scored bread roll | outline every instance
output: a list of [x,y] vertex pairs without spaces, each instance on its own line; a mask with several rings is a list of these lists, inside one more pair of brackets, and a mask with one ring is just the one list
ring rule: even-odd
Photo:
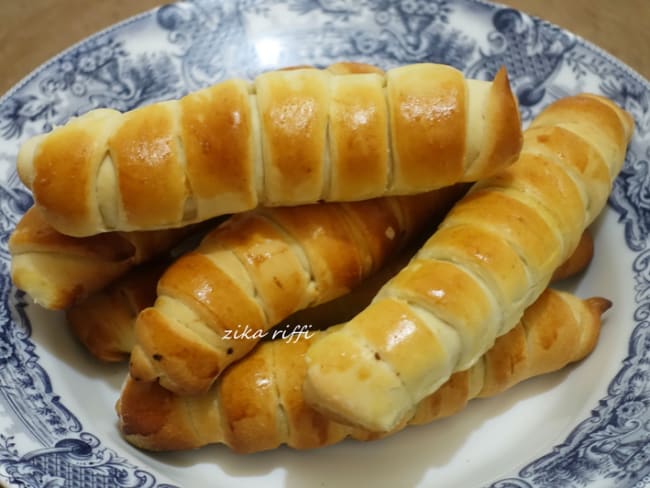
[[10,236],[8,246],[11,257],[11,277],[16,287],[24,291],[38,304],[45,308],[58,310],[65,309],[83,300],[135,266],[168,252],[196,230],[195,226],[142,232],[112,232],[80,238],[71,237],[60,233],[51,227],[37,208],[32,207],[23,216]]
[[[66,319],[73,333],[91,354],[102,361],[114,362],[127,360],[135,343],[135,321],[140,311],[154,305],[158,280],[170,263],[165,260],[136,267],[124,276],[67,310]],[[360,283],[358,287],[333,300],[297,311],[276,325],[276,329],[292,331],[301,326],[311,329],[324,329],[332,324],[347,321],[368,305],[382,285],[406,265],[416,249],[412,242],[406,249]],[[586,230],[575,253],[555,273],[552,281],[568,278],[585,269],[594,254],[593,236]]]
[[109,230],[144,230],[181,226],[223,214],[240,212],[259,206],[295,205],[323,201],[350,201],[423,192],[464,181],[475,181],[513,162],[522,144],[518,106],[503,68],[491,82],[465,79],[460,71],[445,65],[425,63],[399,67],[385,72],[367,65],[340,63],[328,69],[302,68],[262,73],[253,82],[231,79],[189,94],[181,99],[155,103],[124,113],[108,109],[95,109],[48,133],[32,137],[20,146],[16,169],[49,223],[61,232],[79,237]]
[[131,353],[130,372],[134,377],[144,381],[158,380],[165,387],[184,395],[207,390],[224,368],[250,351],[270,328],[297,310],[331,300],[348,292],[380,267],[426,225],[440,219],[449,208],[467,189],[465,185],[456,185],[413,196],[389,197],[349,203],[326,203],[292,207],[261,208],[234,216],[205,236],[197,248],[175,260],[159,280],[155,305],[140,312],[135,325],[136,343]]
[[547,285],[554,271],[575,249],[582,233],[605,206],[614,178],[621,168],[634,125],[630,115],[605,97],[584,94],[561,99],[544,108],[525,132],[519,160],[493,177],[480,180],[454,207],[409,264],[382,288],[369,306],[338,330],[312,346],[307,355],[309,366],[304,387],[306,398],[312,406],[331,416],[373,431],[388,431],[412,413],[418,401],[437,389],[454,372],[468,368],[503,334],[515,325],[526,306],[532,303]]
[[116,406],[120,429],[127,441],[140,448],[157,451],[191,449],[214,443],[224,443],[241,454],[276,448],[284,444],[296,449],[312,449],[336,443],[348,437],[364,441],[375,440],[398,431],[410,424],[422,424],[459,412],[471,398],[492,396],[528,378],[557,370],[574,361],[580,360],[593,350],[598,338],[602,314],[611,304],[601,297],[582,300],[567,293],[547,290],[526,312],[519,324],[497,340],[493,347],[468,370],[456,373],[434,393],[422,400],[409,418],[388,433],[375,433],[339,423],[312,409],[304,400],[300,389],[306,373],[305,353],[310,345],[331,332],[314,332],[295,340],[278,340],[262,343],[246,357],[231,366],[207,393],[194,396],[175,395],[154,382],[138,382],[127,376]]

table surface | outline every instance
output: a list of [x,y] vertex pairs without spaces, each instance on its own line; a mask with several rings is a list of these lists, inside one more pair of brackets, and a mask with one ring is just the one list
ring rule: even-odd
[[[166,3],[160,0],[112,0],[108,1],[68,0],[0,0],[0,74],[0,95],[42,63],[66,48],[93,33],[125,18]],[[650,30],[646,27],[650,20],[650,0],[501,0],[501,3],[548,20],[592,42],[614,55],[650,80],[650,57],[647,53],[650,43]]]

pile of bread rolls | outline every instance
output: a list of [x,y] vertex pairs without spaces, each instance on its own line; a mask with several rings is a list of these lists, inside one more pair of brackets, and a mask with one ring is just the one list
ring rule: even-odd
[[174,100],[152,104],[125,113],[99,108],[24,142],[18,154],[17,171],[34,196],[34,205],[19,222],[10,239],[13,282],[43,308],[65,310],[71,330],[93,355],[104,361],[129,360],[129,370],[115,408],[125,440],[147,450],[188,449],[219,442],[245,454],[285,444],[299,450],[326,446],[348,438],[371,440],[460,411],[469,399],[493,395],[527,378],[561,368],[586,356],[595,347],[603,312],[612,304],[603,297],[583,299],[547,288],[550,282],[579,272],[588,265],[594,246],[587,228],[604,208],[634,128],[631,116],[607,98],[591,94],[568,96],[545,107],[524,132],[505,69],[491,81],[468,80],[452,66],[424,63],[387,70],[356,63],[337,63],[325,69],[301,67],[264,73],[252,81],[228,80]]

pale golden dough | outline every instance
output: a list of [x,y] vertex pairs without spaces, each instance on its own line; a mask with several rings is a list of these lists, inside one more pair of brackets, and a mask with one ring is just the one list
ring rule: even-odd
[[543,110],[524,133],[524,142],[519,160],[493,177],[480,180],[449,212],[440,226],[407,266],[382,288],[369,306],[338,330],[312,346],[307,354],[309,367],[304,386],[307,401],[316,409],[369,430],[387,431],[411,414],[419,401],[436,389],[455,372],[468,368],[502,335],[515,325],[526,307],[534,301],[548,284],[554,271],[573,253],[583,232],[604,207],[614,179],[621,168],[634,125],[630,115],[602,96],[583,94],[562,99]]
[[600,329],[601,315],[611,304],[601,297],[581,300],[570,294],[548,290],[526,312],[519,324],[498,339],[492,348],[468,370],[456,373],[434,393],[421,400],[408,418],[388,432],[377,433],[339,423],[311,408],[304,400],[301,390],[307,368],[304,356],[310,345],[335,332],[314,332],[312,336],[294,341],[278,340],[261,344],[246,357],[230,367],[207,393],[194,396],[175,395],[154,382],[140,382],[127,378],[116,406],[121,432],[129,442],[138,447],[154,451],[191,449],[214,443],[224,443],[237,452],[246,453],[272,449],[284,444],[296,449],[312,449],[337,443],[348,437],[363,441],[375,440],[397,432],[407,425],[423,424],[459,412],[471,398],[492,396],[528,378],[560,369],[569,363],[581,359],[592,351],[596,344]]
[[166,253],[196,229],[191,226],[183,228],[141,232],[113,232],[80,238],[64,235],[53,229],[34,206],[25,213],[10,236],[8,245],[11,256],[11,275],[14,285],[28,294],[34,302],[48,309],[65,309],[83,300],[139,264]]
[[[66,317],[72,332],[92,355],[101,360],[110,362],[127,360],[135,343],[135,321],[140,311],[155,304],[157,282],[171,262],[165,260],[136,267],[124,276],[67,310]],[[312,330],[325,329],[331,325],[349,320],[367,306],[380,288],[406,265],[419,246],[416,240],[397,256],[382,266],[349,292],[333,300],[297,311],[279,323],[266,337],[272,337],[276,329],[279,336],[305,326]],[[584,270],[593,256],[593,240],[590,232],[585,232],[575,253],[554,274],[553,280],[568,278]]]
[[339,63],[326,70],[303,67],[260,74],[253,82],[233,79],[191,93],[181,99],[156,103],[124,113],[100,108],[76,118],[46,134],[37,135],[21,144],[16,165],[21,180],[33,193],[36,204],[52,227],[68,235],[85,236],[111,230],[147,230],[181,226],[220,215],[245,211],[258,206],[296,205],[321,201],[354,201],[390,195],[412,194],[485,177],[512,163],[522,146],[519,112],[504,69],[491,82],[465,79],[460,71],[448,66],[423,63],[395,68],[385,73],[371,66],[352,63]]
[[380,268],[426,226],[432,227],[467,189],[463,184],[412,196],[388,197],[349,203],[327,203],[290,207],[262,208],[236,215],[207,234],[196,249],[180,257],[168,268],[159,280],[155,305],[140,312],[135,325],[136,343],[131,353],[130,374],[141,381],[158,381],[165,387],[182,395],[204,392],[228,365],[247,354],[270,328],[296,311],[328,301],[347,293]]

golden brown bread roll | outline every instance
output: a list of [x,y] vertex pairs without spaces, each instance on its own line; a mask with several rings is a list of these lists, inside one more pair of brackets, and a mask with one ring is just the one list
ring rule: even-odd
[[270,328],[297,310],[328,301],[346,293],[379,268],[425,225],[438,220],[467,189],[463,184],[412,196],[388,197],[349,203],[328,203],[291,207],[262,208],[233,216],[225,223],[206,235],[197,249],[182,256],[167,269],[159,281],[155,305],[142,311],[136,321],[136,344],[131,353],[130,372],[135,378],[147,381],[159,380],[162,385],[180,394],[198,393],[206,390],[225,367],[251,350]]
[[338,330],[312,346],[307,355],[309,365],[304,390],[308,403],[327,414],[373,431],[388,431],[411,414],[419,401],[437,389],[454,372],[468,368],[503,334],[516,324],[524,309],[535,300],[547,285],[554,271],[575,249],[582,233],[604,207],[614,178],[620,170],[633,129],[632,117],[606,98],[585,94],[560,100],[543,110],[524,133],[524,142],[519,160],[493,177],[480,180],[450,211],[438,229],[405,268],[383,287],[369,306]]
[[192,227],[143,232],[113,232],[80,238],[64,235],[53,229],[36,208],[31,207],[21,219],[10,237],[8,245],[11,256],[11,277],[16,287],[24,291],[38,304],[49,309],[65,309],[82,300],[139,264],[166,253],[196,229]]
[[594,298],[583,301],[570,294],[547,290],[526,312],[519,324],[498,339],[492,348],[468,370],[456,373],[434,393],[423,399],[409,418],[388,433],[374,433],[339,423],[311,408],[304,400],[300,389],[306,373],[305,353],[310,345],[331,332],[315,332],[309,337],[295,341],[279,340],[262,343],[246,357],[230,367],[207,393],[196,396],[175,395],[154,382],[139,382],[127,377],[116,407],[122,433],[131,444],[149,450],[170,450],[191,449],[214,443],[225,443],[237,452],[247,453],[275,448],[282,444],[298,449],[309,449],[334,444],[348,437],[364,441],[377,439],[402,429],[406,424],[423,424],[460,411],[471,398],[494,395],[530,377],[557,370],[588,355],[595,346],[599,332],[601,315],[610,305],[606,299]]
[[137,316],[141,310],[154,304],[156,297],[156,288],[158,280],[170,263],[168,259],[163,259],[139,266],[110,284],[67,310],[66,315],[67,322],[72,332],[92,355],[103,361],[112,362],[127,360],[135,342],[134,324]]
[[28,139],[20,148],[16,165],[21,181],[32,190],[36,203],[52,226],[68,235],[83,236],[110,230],[145,230],[181,226],[223,214],[245,211],[258,206],[296,205],[321,201],[353,201],[389,195],[415,194],[463,181],[475,181],[514,161],[522,144],[518,108],[504,69],[490,82],[465,79],[460,71],[446,65],[416,64],[383,71],[364,65],[341,63],[330,69],[301,68],[263,73],[253,81],[228,80],[190,94],[178,100],[157,103],[123,113],[108,109],[93,110],[48,133]]
[[[67,310],[67,321],[73,333],[93,356],[104,361],[122,361],[128,358],[135,342],[134,330],[136,317],[141,310],[154,305],[158,280],[170,263],[166,261],[157,262],[136,267],[124,276]],[[298,311],[276,325],[276,331],[298,331],[300,326],[307,326],[311,329],[324,329],[335,323],[341,323],[350,319],[368,305],[382,285],[403,268],[416,250],[417,239],[402,252],[368,277],[356,288],[334,300]],[[593,255],[593,239],[590,232],[586,231],[573,255],[554,273],[553,280],[566,279],[585,269]]]

